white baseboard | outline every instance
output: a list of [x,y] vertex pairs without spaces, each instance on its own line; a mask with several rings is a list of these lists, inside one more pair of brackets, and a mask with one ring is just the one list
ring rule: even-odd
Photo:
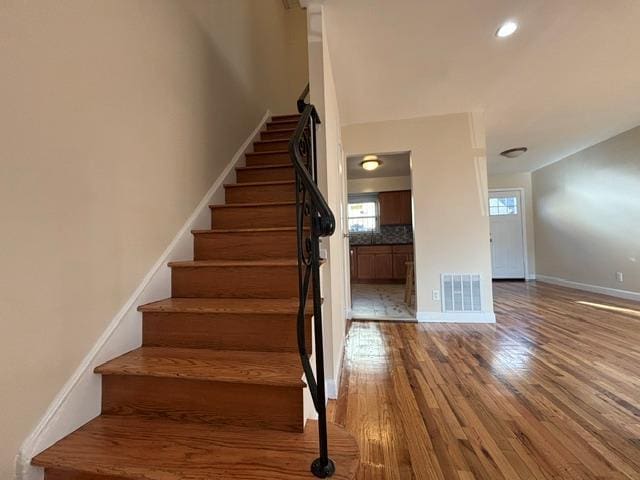
[[454,312],[435,312],[423,311],[417,313],[416,317],[418,322],[431,323],[496,323],[496,318],[493,312],[464,313]]
[[342,372],[342,368],[344,353],[344,340],[342,352],[336,366],[336,374],[335,378],[326,379],[325,384],[326,394],[327,400],[331,399],[335,400],[338,398],[340,385],[341,381]]
[[337,399],[338,395],[338,387],[337,383],[334,379],[330,379],[325,382],[326,393],[327,399]]
[[137,310],[138,305],[147,303],[170,296],[171,281],[170,270],[167,265],[168,261],[192,258],[193,248],[192,229],[206,228],[210,221],[210,213],[209,204],[221,202],[224,197],[223,185],[234,180],[235,176],[234,168],[240,164],[249,148],[271,115],[268,110],[259,124],[238,150],[170,244],[150,270],[125,304],[112,320],[80,365],[55,398],[38,424],[23,443],[16,458],[16,479],[21,480],[38,480],[43,478],[43,470],[30,465],[31,458],[73,431],[99,414],[101,407],[101,377],[93,373],[94,367],[140,346],[142,341],[141,315]]
[[341,338],[341,345],[339,351],[340,352],[338,360],[335,363],[335,377],[327,380],[326,383],[326,393],[328,399],[337,399],[339,394],[339,390],[341,381],[345,347],[346,336],[344,334]]
[[536,276],[536,280],[544,283],[548,283],[560,286],[591,292],[634,301],[640,301],[640,292],[630,291],[581,283],[568,280],[556,277],[538,274]]
[[534,273],[526,275],[526,279],[527,281],[531,281],[536,280],[537,277],[535,273]]

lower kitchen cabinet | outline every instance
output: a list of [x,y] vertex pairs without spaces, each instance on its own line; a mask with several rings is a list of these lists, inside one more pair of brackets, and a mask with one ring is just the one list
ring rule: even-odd
[[406,275],[406,262],[413,260],[413,245],[362,245],[362,246],[351,246],[351,278],[353,283],[403,283]]
[[356,260],[357,270],[357,279],[370,280],[375,278],[375,256],[372,254],[367,254],[363,252],[362,253],[358,252],[358,248],[356,248],[356,253],[354,256]]
[[413,260],[413,245],[392,245],[393,267],[393,279],[402,281],[404,282],[406,278],[406,272],[407,268],[406,263]]
[[382,253],[374,256],[374,277],[377,279],[387,279],[393,277],[393,260],[392,253]]

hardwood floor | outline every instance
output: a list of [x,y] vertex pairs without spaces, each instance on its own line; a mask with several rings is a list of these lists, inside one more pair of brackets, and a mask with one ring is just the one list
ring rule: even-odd
[[524,479],[640,479],[640,304],[540,283],[498,283],[494,285],[497,325],[462,325],[354,322],[348,337],[340,398],[331,406],[331,416],[355,435],[361,448],[360,480],[387,479],[460,479],[515,480]]

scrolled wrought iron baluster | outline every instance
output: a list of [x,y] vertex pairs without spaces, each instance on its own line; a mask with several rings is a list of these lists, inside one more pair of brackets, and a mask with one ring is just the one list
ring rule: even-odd
[[[320,238],[332,235],[335,229],[335,219],[327,203],[317,186],[317,164],[316,127],[320,122],[314,106],[306,103],[305,99],[309,91],[308,85],[298,101],[298,106],[301,116],[294,134],[289,143],[289,150],[295,173],[296,225],[298,260],[299,305],[297,323],[297,333],[298,345],[301,361],[307,382],[318,416],[320,456],[310,464],[312,473],[319,478],[331,477],[335,471],[335,465],[329,456],[327,432],[323,334],[320,282]],[[313,308],[316,366],[316,374],[314,375],[306,345],[305,316],[310,289]]]

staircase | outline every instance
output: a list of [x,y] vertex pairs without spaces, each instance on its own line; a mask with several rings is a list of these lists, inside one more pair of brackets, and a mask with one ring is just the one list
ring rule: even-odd
[[[237,183],[225,185],[225,204],[211,206],[211,229],[194,231],[194,260],[169,263],[172,273],[172,298],[138,307],[143,316],[143,346],[94,369],[102,378],[102,414],[34,458],[32,464],[44,468],[46,480],[208,480],[236,479],[249,480],[314,478],[309,467],[318,454],[318,438],[323,439],[323,413],[317,421],[304,422],[303,395],[305,387],[300,348],[311,351],[313,304],[300,311],[296,179],[288,144],[300,119],[299,115],[274,116],[246,158],[246,166],[236,169]],[[331,457],[337,467],[333,479],[354,479],[359,463],[358,448],[352,436],[338,426],[328,424],[326,429]],[[305,334],[302,347],[298,342],[299,319]]]

